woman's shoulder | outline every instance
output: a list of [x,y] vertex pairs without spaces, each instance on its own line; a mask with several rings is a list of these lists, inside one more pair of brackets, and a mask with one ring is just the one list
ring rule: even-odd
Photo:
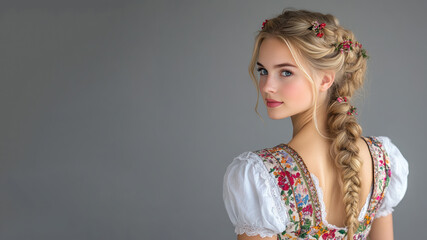
[[407,160],[406,159],[403,155],[401,149],[392,141],[390,137],[386,136],[369,136],[369,138],[374,140],[376,145],[381,148],[385,155],[387,155],[389,159],[391,168],[399,168],[405,171],[399,171],[400,174],[400,172],[404,172],[408,173],[408,169],[409,165]]
[[245,151],[235,156],[227,167],[223,180],[223,198],[226,210],[230,220],[234,225],[236,234],[241,234],[245,233],[250,236],[258,235],[271,237],[281,232],[285,229],[288,222],[286,211],[280,197],[280,193],[275,183],[273,178],[269,173],[262,160],[257,154],[252,151]]
[[374,145],[378,147],[384,154],[388,156],[390,162],[391,168],[393,164],[394,166],[399,165],[405,169],[403,170],[408,170],[408,162],[404,156],[403,155],[399,147],[392,141],[390,137],[386,136],[365,136],[364,138],[369,144],[370,145]]
[[[243,185],[252,183],[254,181],[258,181],[262,178],[264,182],[269,182],[267,181],[271,179],[261,157],[253,151],[246,151],[236,155],[229,164],[226,169],[224,177],[224,181],[225,187],[234,187],[233,184],[243,186]],[[251,187],[259,187],[259,185],[254,185]]]
[[229,164],[226,169],[225,176],[233,175],[237,175],[241,177],[249,177],[253,178],[258,176],[261,177],[266,177],[264,173],[262,164],[262,160],[259,155],[256,154],[255,151],[245,151],[234,156],[232,160]]
[[384,216],[390,214],[403,198],[406,192],[408,183],[409,168],[409,164],[407,160],[402,153],[401,149],[394,143],[390,137],[386,136],[371,136],[376,140],[378,145],[383,149],[385,155],[388,156],[390,171],[390,181],[387,189],[385,195],[384,200],[381,205],[376,215],[376,218]]
[[257,154],[255,152],[257,151],[245,151],[243,152],[238,154],[233,158],[232,163],[245,163],[243,164],[259,162],[261,160]]

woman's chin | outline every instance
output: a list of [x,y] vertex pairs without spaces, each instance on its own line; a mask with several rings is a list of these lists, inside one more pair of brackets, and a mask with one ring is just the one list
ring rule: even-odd
[[273,120],[277,120],[282,119],[289,117],[289,115],[281,113],[274,113],[269,111],[268,114],[269,118]]

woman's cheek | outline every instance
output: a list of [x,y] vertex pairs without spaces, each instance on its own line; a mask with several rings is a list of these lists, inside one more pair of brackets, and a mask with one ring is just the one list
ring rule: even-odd
[[291,82],[288,84],[284,85],[282,90],[282,94],[285,98],[285,99],[293,101],[297,101],[303,98],[304,98],[304,94],[302,94],[302,87],[300,83],[299,85],[299,81],[297,82]]

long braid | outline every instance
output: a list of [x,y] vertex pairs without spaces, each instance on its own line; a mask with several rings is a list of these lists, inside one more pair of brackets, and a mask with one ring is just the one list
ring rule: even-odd
[[[356,143],[358,139],[362,136],[362,128],[358,123],[354,115],[347,114],[351,107],[350,102],[338,102],[337,97],[346,97],[350,100],[355,91],[363,85],[366,69],[366,61],[361,54],[352,53],[345,55],[343,70],[343,76],[341,80],[333,84],[329,93],[329,100],[327,112],[328,124],[328,131],[332,138],[332,142],[330,152],[338,169],[340,169],[340,173],[342,182],[343,201],[345,206],[347,233],[348,239],[353,239],[353,236],[356,232],[359,225],[358,216],[358,209],[360,197],[361,182],[359,174],[362,166],[362,162],[359,156],[359,149]],[[338,27],[338,40],[341,41],[346,37],[355,38],[352,32]]]
[[[331,135],[333,139],[331,147],[331,154],[334,158],[335,164],[341,171],[342,186],[344,195],[343,200],[345,205],[346,219],[346,225],[348,229],[348,239],[352,239],[353,234],[355,233],[358,227],[358,216],[359,194],[361,187],[361,183],[359,175],[362,163],[358,155],[359,153],[359,149],[356,144],[356,140],[362,135],[362,127],[357,122],[353,115],[347,115],[347,112],[350,108],[350,103],[340,103],[335,101],[329,106],[328,113],[328,124]],[[336,99],[336,95],[331,100]]]

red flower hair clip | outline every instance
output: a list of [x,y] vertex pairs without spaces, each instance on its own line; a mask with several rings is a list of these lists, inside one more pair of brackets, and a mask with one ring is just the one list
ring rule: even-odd
[[319,24],[318,21],[313,21],[312,24],[313,25],[309,27],[308,30],[311,30],[315,32],[317,37],[321,38],[324,34],[322,30],[323,29],[325,28],[326,24],[324,23]]
[[[357,110],[357,108],[351,105],[350,104],[350,109],[347,113],[347,115],[358,115]],[[348,98],[344,96],[345,97],[338,97],[336,100],[341,103],[342,102],[348,102]]]
[[353,106],[352,105],[350,109],[347,113],[347,115],[358,115],[357,111],[356,113],[357,109],[357,108]]
[[342,102],[347,102],[348,101],[347,97],[343,96],[345,97],[339,97],[338,96],[337,101],[341,103]]
[[262,29],[264,29],[265,25],[268,21],[268,19],[264,19],[266,20],[262,23]]
[[336,47],[334,48],[342,53],[346,52],[353,51],[356,47],[360,49],[360,54],[361,54],[363,58],[369,58],[369,57],[366,52],[366,50],[362,48],[362,44],[356,41],[357,42],[354,42],[350,39],[344,38],[343,42],[342,42],[338,44],[331,44]]

